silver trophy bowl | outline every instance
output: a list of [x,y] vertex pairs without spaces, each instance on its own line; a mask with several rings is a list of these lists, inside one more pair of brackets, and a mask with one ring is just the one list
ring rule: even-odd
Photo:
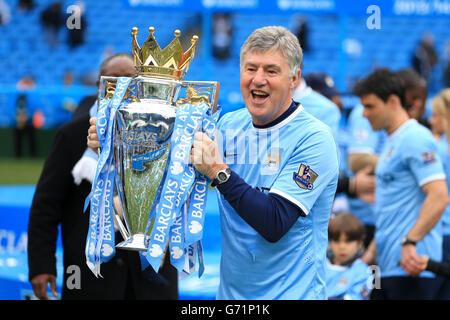
[[[115,247],[129,250],[146,251],[152,229],[153,221],[149,221],[150,213],[155,200],[158,188],[162,182],[170,150],[170,142],[175,122],[177,105],[184,103],[208,102],[214,112],[217,105],[218,83],[202,81],[193,82],[139,76],[134,78],[121,107],[117,112],[114,136],[114,155],[118,177],[116,184],[116,188],[120,201],[120,206],[115,201],[115,222],[124,240]],[[110,97],[114,91],[116,78],[112,77],[101,77],[99,92],[99,99]],[[184,91],[188,98],[178,98]],[[195,86],[199,86],[200,96],[195,89]],[[150,226],[146,233],[148,222]],[[123,213],[123,219],[119,213]]]

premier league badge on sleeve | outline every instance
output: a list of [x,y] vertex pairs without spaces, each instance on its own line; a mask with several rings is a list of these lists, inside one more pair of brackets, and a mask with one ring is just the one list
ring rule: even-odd
[[307,165],[303,164],[301,164],[298,171],[293,173],[293,179],[298,186],[303,189],[312,190],[314,187],[313,182],[314,184],[314,182],[318,176],[318,174]]
[[431,164],[437,161],[436,160],[436,159],[434,151],[429,151],[431,152],[423,152],[422,155],[423,159],[425,164]]

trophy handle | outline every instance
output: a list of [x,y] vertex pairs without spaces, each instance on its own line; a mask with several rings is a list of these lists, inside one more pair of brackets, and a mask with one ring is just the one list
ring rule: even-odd
[[181,87],[186,89],[186,98],[180,98],[176,101],[176,105],[180,106],[185,103],[195,104],[198,103],[207,103],[210,107],[213,113],[217,110],[219,91],[220,87],[220,83],[215,81],[183,81]]

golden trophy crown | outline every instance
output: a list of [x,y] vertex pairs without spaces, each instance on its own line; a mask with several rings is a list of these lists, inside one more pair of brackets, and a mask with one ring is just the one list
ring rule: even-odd
[[184,52],[179,39],[181,32],[176,29],[174,33],[175,37],[167,47],[162,50],[154,37],[155,27],[149,27],[149,35],[141,48],[137,42],[138,27],[132,27],[132,50],[134,58],[134,63],[138,74],[146,76],[150,76],[170,78],[181,80],[186,73],[190,63],[194,57],[196,45],[198,41],[198,36],[194,35],[191,40],[191,45],[188,50]]

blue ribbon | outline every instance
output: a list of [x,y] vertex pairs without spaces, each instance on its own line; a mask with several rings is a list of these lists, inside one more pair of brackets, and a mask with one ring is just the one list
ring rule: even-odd
[[[177,108],[174,130],[171,139],[171,144],[170,161],[166,167],[167,173],[157,206],[154,224],[148,247],[146,258],[154,270],[158,271],[161,265],[163,254],[168,240],[170,239],[170,245],[171,263],[178,269],[183,269],[180,262],[183,257],[185,246],[179,234],[179,231],[184,231],[183,228],[179,229],[177,227],[182,220],[181,213],[181,209],[190,195],[191,189],[195,179],[195,172],[192,164],[189,163],[190,150],[195,137],[195,133],[201,129],[203,124],[203,120],[211,110],[206,103],[194,104],[196,105],[185,104]],[[174,228],[171,227],[177,222]]]
[[[198,274],[200,278],[204,271],[204,263],[202,246],[201,242],[203,231],[207,194],[209,179],[204,175],[196,171],[196,175],[190,196],[187,200],[179,214],[174,224],[171,228],[170,237],[171,264],[178,269],[181,279],[190,275],[195,271],[196,256],[198,253],[199,267]],[[202,123],[201,131],[205,132],[211,139],[214,139],[217,127],[217,122],[221,109],[219,106],[218,109],[213,115],[209,109],[205,114]],[[172,247],[181,245],[179,243],[183,243],[184,250],[182,252],[178,251],[178,255],[175,256]],[[185,235],[179,232],[180,229],[186,231]],[[177,243],[173,240],[178,239]]]
[[[186,245],[190,245],[202,239],[205,214],[205,210],[207,197],[207,192],[209,180],[207,176],[196,172],[196,180],[188,203],[189,205],[189,211],[187,220],[186,241]],[[217,127],[217,120],[220,113],[220,108],[212,115],[208,114],[203,120],[202,127],[202,131],[206,133],[212,140],[214,140]]]
[[117,80],[115,92],[112,99],[104,99],[100,101],[97,117],[97,133],[99,138],[101,149],[96,172],[92,185],[92,189],[85,202],[85,211],[90,201],[90,218],[88,236],[87,236],[85,253],[87,260],[87,265],[97,278],[100,275],[100,263],[107,262],[115,255],[115,239],[113,209],[113,188],[117,174],[115,170],[113,151],[114,128],[116,112],[121,107],[121,103],[130,82],[132,78],[121,77]]

